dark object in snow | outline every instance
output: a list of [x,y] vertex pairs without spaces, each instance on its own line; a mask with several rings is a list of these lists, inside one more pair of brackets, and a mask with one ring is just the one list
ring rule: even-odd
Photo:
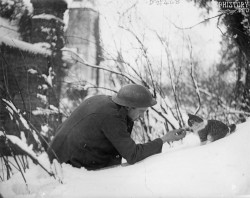
[[192,131],[198,135],[200,139],[202,144],[205,144],[207,141],[212,142],[225,137],[226,135],[234,132],[236,128],[236,124],[232,124],[228,126],[222,122],[217,120],[204,120],[198,116],[197,115],[189,114],[188,113],[189,118],[188,120],[188,124],[191,128]]

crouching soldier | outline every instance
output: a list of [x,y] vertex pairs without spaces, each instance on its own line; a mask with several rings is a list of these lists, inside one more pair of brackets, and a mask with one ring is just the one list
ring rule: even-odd
[[162,137],[144,144],[136,144],[130,136],[133,126],[134,121],[144,114],[147,109],[157,103],[148,89],[140,85],[130,84],[121,88],[117,94],[112,97],[104,95],[97,95],[84,100],[80,106],[72,113],[70,117],[66,119],[59,128],[47,151],[51,163],[55,158],[61,163],[67,163],[79,168],[84,167],[89,170],[94,170],[109,166],[121,164],[121,159],[123,158],[127,160],[128,164],[133,164],[150,156],[161,152],[163,143],[175,141],[182,139],[185,135],[185,131],[181,129],[171,131]]

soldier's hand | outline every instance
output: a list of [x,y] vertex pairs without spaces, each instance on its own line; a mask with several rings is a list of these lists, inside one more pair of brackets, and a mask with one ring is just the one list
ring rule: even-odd
[[175,130],[170,131],[160,139],[164,140],[163,141],[163,143],[168,142],[179,141],[177,140],[183,139],[186,135],[186,130],[184,129],[177,129]]

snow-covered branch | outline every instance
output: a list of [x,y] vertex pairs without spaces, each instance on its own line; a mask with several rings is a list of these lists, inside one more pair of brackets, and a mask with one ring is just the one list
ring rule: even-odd
[[11,101],[7,100],[3,98],[1,100],[6,104],[6,108],[7,108],[9,112],[11,117],[13,118],[14,114],[17,115],[22,124],[27,130],[31,132],[34,138],[39,145],[41,145],[41,143],[35,130],[33,130],[30,126],[28,122],[22,115],[20,112]]
[[[21,150],[21,154],[27,155],[33,162],[33,163],[37,164],[51,176],[55,177],[54,173],[50,172],[43,163],[44,162],[40,162],[37,156],[34,152],[31,147],[29,147],[26,143],[16,136],[12,135],[5,135],[6,140],[9,141],[10,141],[11,144],[8,144],[9,148],[14,156],[15,154],[12,149],[13,146],[11,145],[16,145],[19,150]],[[3,136],[3,134],[0,134],[0,136]]]

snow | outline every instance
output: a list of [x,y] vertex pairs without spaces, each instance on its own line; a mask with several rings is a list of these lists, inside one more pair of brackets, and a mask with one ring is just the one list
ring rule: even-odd
[[48,85],[44,84],[40,85],[39,84],[38,89],[48,90],[46,89],[48,89]]
[[47,49],[40,47],[36,45],[32,44],[19,40],[5,36],[6,37],[0,37],[0,45],[4,44],[10,47],[15,48],[21,49],[21,50],[29,52],[35,54],[42,54],[46,56],[50,56],[51,55],[51,51]]
[[54,73],[51,67],[49,68],[49,72],[48,76],[44,74],[41,75],[51,88],[52,86],[53,88],[53,83]]
[[41,98],[40,99],[43,104],[47,104],[48,103],[47,96],[37,93],[37,98]]
[[[49,50],[49,44],[41,43],[33,44],[25,42],[20,40],[20,36],[19,35],[17,26],[13,24],[8,20],[1,17],[0,18],[0,45],[4,44],[8,46],[13,48],[17,48],[23,51],[25,51],[29,52],[33,54],[41,54],[45,56],[50,56],[51,54],[51,50]],[[28,3],[28,0],[26,0],[27,2],[25,3]]]
[[32,74],[37,74],[38,73],[37,70],[32,69],[28,69],[28,72]]
[[33,16],[32,18],[35,19],[39,19],[52,20],[52,19],[62,22],[60,23],[64,23],[64,21],[63,20],[59,18],[54,16],[55,15],[47,14],[43,14],[45,13],[42,14]]
[[15,25],[11,24],[10,23],[8,19],[3,19],[5,18],[0,17],[0,37],[4,37],[6,36],[14,38],[18,38],[19,36],[18,29]]
[[17,145],[25,151],[35,158],[36,158],[36,155],[32,149],[32,147],[28,147],[26,143],[27,142],[25,142],[16,136],[12,135],[6,135],[7,137],[12,143]]
[[[189,133],[182,142],[170,148],[166,143],[162,153],[155,155],[133,165],[123,165],[96,171],[88,171],[84,168],[78,169],[66,164],[57,167],[58,177],[62,178],[62,184],[50,176],[38,166],[33,164],[29,170],[25,173],[28,185],[28,190],[24,183],[20,174],[15,174],[11,179],[0,184],[0,190],[4,198],[53,198],[58,197],[62,198],[75,197],[152,197],[250,197],[250,160],[249,156],[250,152],[250,135],[249,131],[250,123],[250,118],[246,123],[238,124],[236,132],[218,141],[200,147],[197,137]],[[38,159],[48,165],[47,155],[44,152]]]
[[36,110],[32,110],[32,114],[35,115],[48,115],[57,114],[58,112],[58,108],[57,110],[55,109],[51,109],[38,107],[37,106]]
[[49,124],[44,124],[46,125],[42,125],[41,128],[41,134],[45,136],[47,136],[48,133],[50,129],[51,128],[47,125]]
[[82,8],[95,10],[96,9],[95,4],[95,2],[93,1],[76,1],[70,0],[66,0],[64,1],[68,4],[68,8]]
[[35,139],[37,143],[41,144],[39,139],[35,131],[31,129],[27,121],[20,112],[20,110],[16,108],[14,104],[10,101],[5,99],[1,99],[8,105],[6,107],[10,114],[8,115],[10,115],[12,120],[13,116],[15,111],[16,115],[18,115],[19,119],[24,127],[30,131],[31,131],[33,136]]
[[46,56],[50,56],[51,55],[51,51],[47,48],[49,47],[48,44],[41,43],[33,44],[25,42],[20,40],[17,26],[13,24],[8,20],[1,17],[0,18],[0,45],[4,44],[8,46],[13,48],[17,48],[23,51],[26,51],[35,54],[41,54]]

